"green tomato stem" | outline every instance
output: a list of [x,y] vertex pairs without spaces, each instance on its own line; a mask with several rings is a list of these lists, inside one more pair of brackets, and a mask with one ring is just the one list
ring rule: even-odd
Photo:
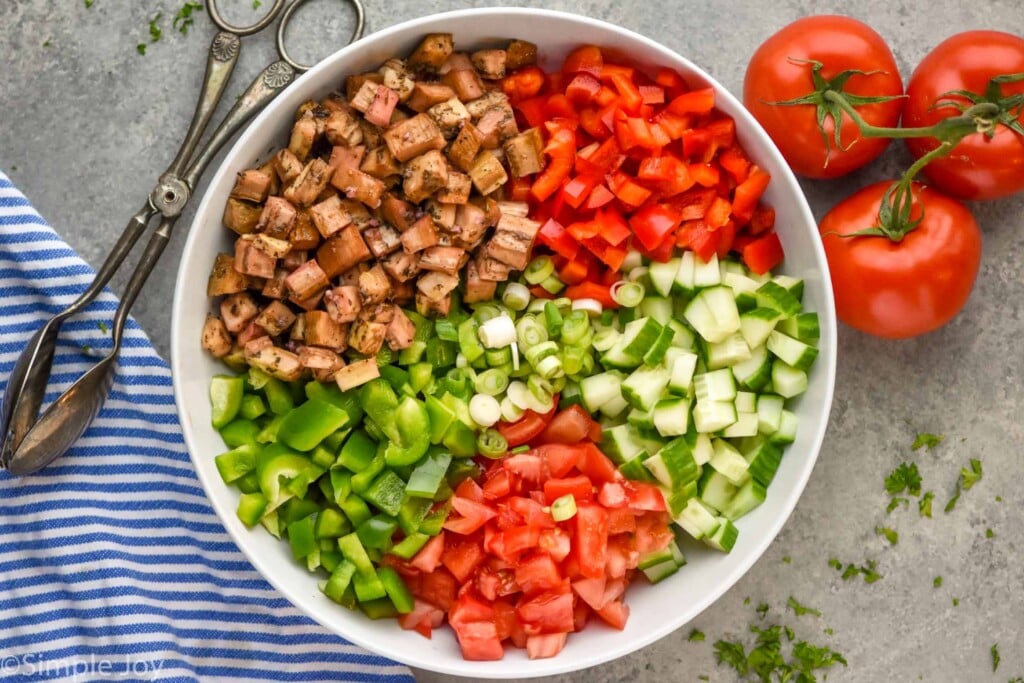
[[847,100],[842,93],[828,89],[824,94],[824,98],[840,107],[854,121],[863,137],[901,139],[911,138],[932,137],[942,142],[951,141],[953,146],[969,134],[988,131],[995,123],[995,118],[999,112],[998,105],[988,102],[982,102],[969,107],[961,115],[945,119],[931,126],[924,127],[908,128],[874,126],[868,123]]

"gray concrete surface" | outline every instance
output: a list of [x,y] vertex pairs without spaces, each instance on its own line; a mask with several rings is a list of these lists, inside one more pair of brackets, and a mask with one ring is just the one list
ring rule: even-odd
[[[715,665],[711,644],[716,638],[744,636],[760,602],[772,605],[767,622],[780,618],[804,638],[842,651],[851,665],[828,676],[833,681],[1003,681],[1024,674],[1024,564],[1021,560],[1021,459],[1024,362],[1022,199],[1016,198],[973,206],[984,232],[984,257],[977,286],[963,314],[941,332],[895,344],[842,328],[835,407],[821,458],[794,515],[761,561],[727,594],[692,624],[708,634],[708,643],[687,642],[688,627],[632,655],[598,668],[552,679],[587,683],[691,681],[706,673],[712,681],[734,681],[734,673]],[[211,27],[203,15],[188,36],[171,31],[168,18],[182,4],[171,0],[97,1],[87,10],[82,1],[4,0],[0,4],[0,165],[63,236],[95,266],[171,157],[190,117]],[[695,60],[736,93],[753,48],[778,27],[809,12],[844,12],[870,22],[892,43],[904,76],[930,48],[950,33],[970,28],[998,28],[1024,34],[1024,17],[1016,0],[905,2],[858,0],[851,2],[684,2],[656,0],[638,5],[607,0],[555,0],[533,4],[594,16],[640,32]],[[172,281],[185,234],[180,230],[134,311],[162,353],[167,354]],[[936,516],[924,520],[914,508],[887,514],[883,477],[904,458],[918,462],[927,488],[936,491]],[[819,218],[839,198],[868,182],[896,174],[908,161],[901,146],[893,146],[878,164],[839,182],[803,184]],[[368,31],[426,13],[483,4],[453,0],[366,0]],[[326,54],[349,29],[332,2],[320,0],[300,33],[310,36],[308,58]],[[273,55],[272,39],[266,35],[245,40],[236,83],[246,82]],[[983,459],[985,475],[949,515],[940,511],[970,456]],[[832,556],[846,562],[876,559],[883,579],[869,586],[858,580],[844,582],[826,563]],[[134,46],[148,37],[147,20],[162,9],[164,38],[139,57]],[[933,452],[910,453],[915,430],[945,433],[947,440]],[[783,606],[790,595],[822,611],[821,618],[785,613]],[[899,530],[899,544],[892,548],[873,531],[881,524]],[[252,17],[252,2],[235,2],[234,18]],[[997,641],[1003,660],[994,674],[988,648]],[[422,672],[422,681],[443,681],[445,677]]]

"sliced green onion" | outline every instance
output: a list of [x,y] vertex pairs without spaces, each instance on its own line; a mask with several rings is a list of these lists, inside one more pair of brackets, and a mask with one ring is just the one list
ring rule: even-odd
[[522,445],[511,449],[509,452],[511,454],[516,454],[528,452],[532,448],[527,445]]
[[507,307],[513,311],[524,311],[530,303],[531,297],[529,289],[523,284],[516,282],[509,282],[502,295],[502,301]]
[[638,251],[634,250],[629,250],[620,267],[621,272],[629,272],[642,266],[643,262],[642,254]]
[[508,445],[507,441],[503,435],[495,429],[489,428],[479,434],[477,438],[477,449],[479,454],[491,459],[496,459],[504,456],[508,451]]
[[557,393],[561,392],[566,386],[568,381],[564,373],[557,377],[553,378],[549,380],[553,391]]
[[492,318],[481,324],[478,330],[478,335],[484,347],[492,349],[506,347],[516,341],[516,327],[510,316],[502,314],[496,317]]
[[534,367],[537,373],[542,377],[549,380],[558,377],[564,376],[565,372],[563,368],[562,360],[556,355],[551,355],[544,358],[537,364]]
[[563,349],[561,358],[563,370],[567,375],[578,375],[583,369],[584,359],[588,354],[585,348],[577,346],[570,346]]
[[512,359],[511,348],[508,346],[496,349],[488,349],[485,353],[485,360],[488,366],[492,368],[497,368],[512,364]]
[[476,394],[470,399],[469,406],[470,417],[479,425],[486,428],[492,426],[500,420],[501,416],[501,411],[499,402],[492,396],[484,394]]
[[590,354],[585,354],[583,357],[583,367],[579,374],[582,375],[589,375],[593,371],[594,367],[594,357]]
[[590,330],[590,320],[586,313],[582,311],[574,311],[564,318],[561,334],[561,340],[566,344],[578,344],[587,334]]
[[543,403],[549,403],[553,397],[554,392],[550,383],[544,378],[539,375],[531,375],[527,381],[527,387],[529,391],[538,402]]
[[458,331],[455,325],[452,321],[446,318],[439,318],[434,321],[435,333],[441,339],[447,341],[459,341]]
[[558,294],[566,285],[556,276],[552,275],[545,279],[539,284],[542,288],[551,294]]
[[513,369],[513,371],[520,371],[520,355],[518,345],[514,340],[510,346],[511,357]]
[[468,397],[472,393],[471,388],[471,379],[467,372],[468,369],[453,368],[446,373],[442,387],[455,397],[463,399]]
[[577,505],[573,494],[566,494],[553,501],[551,505],[551,514],[554,521],[559,522],[568,520],[575,516],[577,512]]
[[595,350],[602,353],[608,350],[617,343],[621,336],[621,332],[612,327],[608,327],[597,332],[593,339],[592,344]]
[[501,401],[501,409],[502,419],[507,422],[513,422],[517,421],[523,417],[525,410],[515,405],[507,395]]
[[494,303],[486,303],[477,307],[474,312],[473,316],[477,321],[478,323],[482,324],[494,318],[499,317],[502,313],[501,309]]
[[544,310],[545,318],[545,323],[549,336],[554,337],[559,336],[563,320],[561,312],[554,301],[550,301],[546,303]]
[[527,307],[526,313],[531,314],[542,314],[546,305],[549,300],[541,298],[533,298]]
[[548,341],[548,331],[538,321],[534,316],[526,315],[519,319],[516,324],[517,340],[520,346],[525,349],[529,349],[535,346]]
[[627,280],[631,282],[635,282],[640,281],[648,275],[649,268],[645,266],[641,266],[628,271]]
[[459,352],[456,356],[455,363],[455,368],[466,368],[471,367],[467,357],[463,353]]
[[638,282],[633,282],[619,281],[612,285],[610,292],[612,299],[621,306],[632,308],[638,306],[643,300],[646,293],[643,285]]
[[558,344],[552,341],[548,341],[529,348],[524,353],[526,360],[535,368],[541,360],[549,356],[555,355],[559,352],[559,348]]
[[503,393],[507,389],[509,382],[509,378],[507,374],[495,368],[491,368],[479,374],[475,379],[474,386],[476,392],[492,396],[497,396]]
[[572,310],[580,310],[592,315],[597,316],[601,315],[604,309],[600,301],[589,298],[583,298],[572,301]]
[[573,300],[567,297],[559,297],[550,301],[559,311],[563,313],[568,312],[571,308]]
[[539,284],[555,273],[555,266],[553,261],[548,255],[543,255],[537,257],[530,262],[523,274],[527,282],[533,285]]
[[601,313],[600,318],[600,322],[602,326],[608,327],[612,326],[615,320],[615,313],[611,310],[606,310]]
[[518,380],[510,382],[507,392],[507,398],[518,408],[523,411],[531,409],[534,399],[525,382]]

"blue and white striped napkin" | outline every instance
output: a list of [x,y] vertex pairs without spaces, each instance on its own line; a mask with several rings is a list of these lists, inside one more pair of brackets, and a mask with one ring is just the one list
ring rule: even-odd
[[[408,669],[340,639],[297,611],[258,574],[232,542],[207,501],[187,455],[174,406],[170,371],[136,323],[129,321],[113,390],[100,416],[71,452],[37,475],[18,479],[0,470],[0,681],[214,681],[413,681]],[[10,372],[25,342],[47,317],[67,306],[93,278],[93,271],[45,223],[6,176],[0,171],[0,391],[5,391]],[[64,324],[47,403],[64,390],[111,345],[108,326],[118,302],[108,291],[86,312]]]

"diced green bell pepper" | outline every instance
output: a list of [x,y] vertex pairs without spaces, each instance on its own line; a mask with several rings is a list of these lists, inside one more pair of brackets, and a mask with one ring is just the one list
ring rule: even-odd
[[254,391],[261,391],[266,385],[271,378],[271,376],[264,371],[258,368],[250,366],[247,373],[245,375],[245,381],[247,386]]
[[283,415],[294,408],[295,402],[290,386],[286,383],[274,377],[269,377],[266,383],[263,387],[264,394],[271,412],[276,415]]
[[241,417],[251,420],[254,420],[267,412],[266,406],[262,398],[255,394],[247,394],[243,396],[240,411]]
[[265,511],[263,515],[259,520],[261,525],[273,536],[279,540],[281,537],[281,527],[278,515],[274,509],[270,511]]
[[481,468],[471,459],[454,459],[447,468],[446,480],[451,488],[455,488],[467,478],[477,479],[482,473]]
[[389,383],[396,393],[403,393],[403,388],[409,384],[409,373],[405,370],[395,365],[386,365],[379,368],[381,376]]
[[244,378],[240,376],[216,375],[211,380],[209,391],[211,407],[211,424],[216,429],[220,429],[236,418],[240,410],[244,393]]
[[398,612],[390,599],[386,597],[383,597],[378,599],[366,601],[360,601],[358,605],[359,609],[370,619],[389,619],[397,616]]
[[395,413],[399,404],[397,396],[389,383],[384,378],[375,378],[360,387],[359,396],[360,402],[365,413],[390,439],[398,441],[399,437],[395,424]]
[[383,515],[376,515],[361,523],[356,529],[357,535],[365,548],[374,548],[388,551],[392,545],[392,537],[399,526],[394,517]]
[[362,493],[362,497],[381,511],[392,516],[398,515],[405,495],[405,482],[391,470],[386,470],[376,478],[370,486]]
[[408,560],[415,556],[424,545],[430,540],[430,536],[419,532],[413,532],[407,536],[393,547],[390,552],[394,555],[402,559]]
[[241,493],[261,493],[259,477],[257,471],[254,470],[245,475],[234,482],[234,485],[238,488]]
[[260,428],[252,419],[241,417],[233,420],[220,429],[220,434],[226,445],[230,448],[234,448],[246,444],[256,444]]
[[406,366],[410,366],[419,363],[423,357],[426,349],[426,341],[414,340],[409,346],[399,352],[398,359],[399,364]]
[[346,559],[342,559],[337,565],[331,574],[321,591],[331,600],[340,603],[344,593],[349,587],[356,572],[356,566],[350,561]]
[[358,571],[353,579],[353,584],[357,598],[361,604],[365,603],[385,597],[387,594],[384,584],[375,572],[370,574],[364,574]]
[[349,424],[349,416],[344,410],[332,404],[316,399],[309,399],[286,414],[278,430],[278,440],[294,449],[305,452],[312,450],[331,433],[343,428]]
[[384,455],[385,446],[381,445],[377,447],[377,453],[368,467],[353,475],[352,480],[352,490],[362,496],[372,483],[375,478],[386,468],[386,463]]
[[336,459],[336,452],[330,449],[322,443],[314,449],[310,455],[312,462],[326,470],[334,466]]
[[320,554],[321,564],[325,571],[332,574],[344,560],[340,552],[336,550],[336,544],[332,544],[330,549],[325,550],[321,545]]
[[370,576],[375,576],[375,570],[372,562],[366,552],[366,550],[359,539],[356,533],[353,532],[339,538],[338,541],[338,548],[345,558],[354,564],[359,575]]
[[372,517],[372,513],[364,500],[357,495],[349,495],[346,499],[339,504],[342,510],[353,526],[357,526],[366,520]]
[[452,458],[446,451],[429,455],[420,463],[412,473],[406,486],[406,493],[410,496],[432,499],[444,478]]
[[267,499],[260,493],[245,493],[240,496],[237,512],[237,516],[246,526],[251,528],[258,524],[267,506]]
[[290,523],[287,527],[289,540],[292,550],[294,559],[302,559],[318,549],[314,533],[315,519],[315,515],[311,515]]
[[284,415],[277,415],[270,419],[263,427],[256,437],[257,441],[262,444],[270,444],[277,441],[277,431],[284,419]]
[[321,510],[321,506],[318,502],[304,500],[296,498],[291,498],[280,507],[277,512],[282,523],[286,526],[301,519],[317,514]]
[[427,396],[425,400],[425,405],[430,423],[430,439],[432,444],[440,444],[450,426],[456,419],[455,413],[437,398],[433,396]]
[[305,469],[289,481],[285,487],[288,492],[299,498],[306,498],[309,487],[321,477],[327,470],[311,462],[310,466]]
[[408,368],[409,380],[409,384],[415,392],[422,392],[426,390],[434,380],[433,375],[433,367],[428,363],[415,363]]
[[377,452],[377,445],[364,430],[355,430],[342,445],[336,464],[344,467],[352,472],[361,472],[370,466]]
[[215,464],[223,481],[229,484],[256,469],[257,457],[259,450],[258,446],[250,443],[246,443],[215,457]]
[[378,568],[377,575],[384,587],[387,594],[397,611],[402,614],[410,613],[413,609],[414,605],[414,597],[399,574],[391,567],[386,566]]
[[309,459],[289,449],[281,444],[274,443],[268,445],[262,450],[257,459],[257,471],[259,475],[261,490],[268,501],[269,510],[276,509],[293,495],[282,490],[282,478],[290,481],[308,468],[315,467]]
[[446,481],[442,481],[438,489],[438,491],[433,498],[433,502],[440,502],[450,499],[454,494],[453,487]]
[[419,527],[419,532],[432,536],[436,536],[442,531],[443,525],[451,511],[451,507],[450,502],[439,507],[427,515]]
[[352,526],[349,521],[343,513],[332,508],[323,508],[316,518],[315,535],[317,539],[336,539],[352,531]]
[[406,535],[416,532],[433,505],[433,501],[429,499],[411,497],[407,496],[403,501],[398,514],[398,523],[400,527]]
[[398,439],[392,439],[387,445],[385,452],[386,463],[391,467],[414,464],[421,459],[430,445],[430,422],[427,410],[423,402],[411,397],[405,396],[399,404],[394,416],[394,421],[397,426]]
[[476,453],[476,435],[473,430],[460,421],[454,421],[450,426],[442,440],[442,444],[455,456],[461,458],[473,457]]
[[334,493],[333,498],[334,502],[340,506],[342,502],[348,498],[351,491],[351,473],[340,467],[335,467],[330,470],[330,480]]

